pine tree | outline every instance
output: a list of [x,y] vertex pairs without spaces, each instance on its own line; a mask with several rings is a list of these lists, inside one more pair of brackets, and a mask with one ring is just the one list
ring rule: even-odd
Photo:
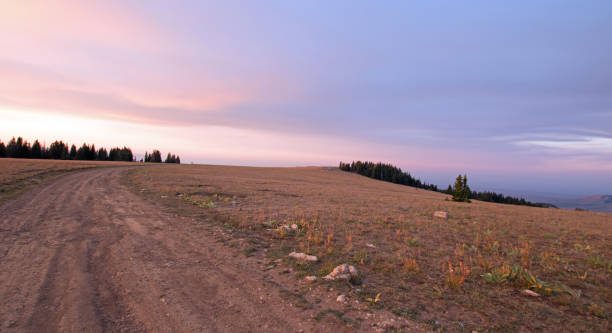
[[[130,148],[124,146],[120,151],[120,160],[123,161],[130,162],[134,160],[134,157],[132,152]],[[161,161],[161,156],[160,159]]]
[[453,195],[452,199],[455,201],[463,201],[463,193],[464,195],[463,186],[464,182],[463,181],[463,177],[460,175],[458,175],[455,182],[453,190]]
[[159,150],[153,150],[153,151],[150,157],[151,158],[151,162],[156,163],[161,163],[162,161],[161,154]]
[[70,149],[69,155],[69,159],[71,160],[75,160],[76,158],[77,153],[77,149],[75,145],[73,144]]
[[121,159],[121,152],[120,148],[116,147],[115,148],[111,148],[109,152],[109,160],[114,161],[120,161]]
[[463,179],[462,191],[463,193],[462,192],[463,201],[468,202],[470,202],[471,192],[469,187],[467,184],[467,176],[465,173]]
[[0,158],[7,157],[7,151],[5,146],[3,142],[0,141]]
[[100,148],[97,153],[97,159],[101,161],[104,161],[108,159],[108,153],[106,149],[104,148]]
[[92,145],[89,152],[89,160],[96,160],[97,158],[97,152],[95,146],[95,144],[92,144]]
[[90,148],[86,143],[82,143],[84,144],[77,150],[76,159],[79,160],[86,160],[90,159]]
[[48,152],[48,158],[55,159],[63,159],[67,156],[64,155],[64,151],[67,150],[67,146],[61,141],[54,141],[50,146]]
[[38,140],[35,140],[33,144],[32,145],[30,155],[31,158],[39,159],[42,158],[42,149],[40,144]]

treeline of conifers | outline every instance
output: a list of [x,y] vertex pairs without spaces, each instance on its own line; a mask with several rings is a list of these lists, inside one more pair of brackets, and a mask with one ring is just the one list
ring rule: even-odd
[[372,178],[385,181],[424,189],[454,195],[460,190],[463,201],[470,201],[466,198],[484,201],[508,204],[521,205],[537,207],[555,207],[554,205],[546,203],[534,203],[527,201],[523,198],[519,198],[508,196],[498,193],[487,191],[481,192],[471,191],[467,185],[467,176],[465,176],[465,181],[459,182],[462,184],[461,189],[457,189],[450,185],[446,190],[441,190],[435,185],[424,182],[401,170],[401,169],[390,164],[358,161],[354,161],[350,163],[340,162],[339,167],[342,170],[357,173]]
[[436,185],[422,182],[420,179],[415,178],[408,173],[403,172],[401,169],[390,164],[357,161],[353,161],[351,164],[340,162],[340,169],[346,171],[353,172],[372,178],[399,184],[435,191],[439,191]]
[[541,203],[537,202],[535,203],[528,201],[523,198],[514,197],[510,196],[504,196],[503,194],[489,191],[478,192],[476,191],[470,191],[470,199],[506,204],[521,205],[536,207],[549,208],[559,208],[554,205],[549,203]]
[[[110,161],[135,161],[135,157],[130,148],[126,147],[115,147],[108,150],[103,147],[96,149],[95,144],[89,145],[85,143],[78,148],[74,145],[70,145],[60,140],[53,141],[48,147],[36,140],[31,144],[26,140],[21,137],[13,138],[6,144],[0,140],[0,158],[4,157],[15,158],[49,159],[70,160],[87,160]],[[169,153],[165,163],[180,163],[179,157]],[[161,162],[161,153],[157,150],[153,151],[160,157],[147,162]],[[149,156],[147,152],[146,156]]]
[[[161,151],[157,150],[152,150],[154,151],[150,154],[147,152],[145,153],[144,162],[162,163]],[[175,163],[180,164],[180,157],[177,155],[173,155],[175,154],[168,153],[165,160],[164,159],[164,163]]]

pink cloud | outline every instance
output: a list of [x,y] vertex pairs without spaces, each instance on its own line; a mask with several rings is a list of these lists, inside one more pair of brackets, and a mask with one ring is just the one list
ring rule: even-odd
[[31,44],[39,46],[43,49],[50,44],[75,43],[83,42],[92,43],[99,43],[110,46],[130,49],[159,50],[163,45],[159,42],[166,36],[163,30],[158,28],[134,11],[128,11],[123,2],[107,1],[102,2],[76,1],[40,0],[38,1],[5,1],[0,4],[0,40],[4,46],[13,46],[6,49],[12,52],[31,51]]

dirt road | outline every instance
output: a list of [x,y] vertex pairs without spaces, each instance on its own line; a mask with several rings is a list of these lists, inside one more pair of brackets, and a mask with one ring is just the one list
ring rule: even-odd
[[125,167],[84,171],[57,179],[4,204],[0,209],[0,332],[107,332],[111,331],[196,332],[222,331],[243,332],[253,331],[278,332],[347,330],[347,326],[331,327],[329,323],[307,320],[304,313],[278,294],[282,288],[266,274],[257,260],[237,255],[215,240],[215,230],[213,226],[195,228],[192,220],[166,213],[132,193],[120,182]]

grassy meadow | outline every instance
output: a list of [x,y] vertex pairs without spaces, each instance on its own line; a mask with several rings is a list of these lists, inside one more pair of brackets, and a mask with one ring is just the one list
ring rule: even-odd
[[[318,281],[313,290],[324,290],[333,286],[346,292],[348,297],[373,310],[384,309],[441,330],[460,331],[557,331],[561,327],[569,331],[609,331],[612,311],[612,214],[496,204],[476,201],[469,203],[452,202],[447,195],[379,181],[331,168],[268,168],[190,165],[160,165],[130,170],[128,175],[134,189],[153,200],[159,201],[179,213],[198,214],[203,219],[222,224],[228,230],[247,235],[253,240],[242,245],[245,256],[262,249],[270,259],[282,258],[284,265],[292,266],[298,280],[307,275],[325,276],[338,264],[348,263],[356,266],[361,275],[354,284]],[[288,260],[285,256],[293,250],[319,256],[317,263],[301,263]],[[439,210],[448,211],[449,219],[434,218],[433,213]],[[525,290],[531,290],[541,296],[525,296]],[[289,230],[283,226],[297,224],[298,230]],[[305,295],[314,288],[302,288]]]
[[[134,191],[176,213],[193,216],[203,222],[219,224],[233,237],[247,239],[238,245],[243,254],[265,253],[269,260],[291,270],[296,279],[297,296],[312,300],[333,288],[346,294],[351,301],[344,307],[347,312],[357,308],[367,311],[387,310],[436,330],[461,331],[558,331],[560,327],[567,331],[610,331],[612,309],[612,214],[495,204],[483,202],[461,203],[450,201],[448,195],[374,180],[334,168],[266,168],[196,165],[147,164],[147,167],[130,168],[125,178]],[[89,168],[138,165],[134,163],[48,160],[0,159],[0,201],[4,201],[57,176]],[[304,282],[303,277],[311,275],[322,277],[340,263],[354,264],[361,275],[351,283],[318,281],[313,284]],[[317,263],[296,262],[286,257],[292,250],[318,256]],[[449,212],[449,219],[433,218],[434,211]],[[536,292],[541,296],[525,296],[525,290]],[[297,230],[284,227],[298,225]],[[343,313],[333,313],[340,319]]]

